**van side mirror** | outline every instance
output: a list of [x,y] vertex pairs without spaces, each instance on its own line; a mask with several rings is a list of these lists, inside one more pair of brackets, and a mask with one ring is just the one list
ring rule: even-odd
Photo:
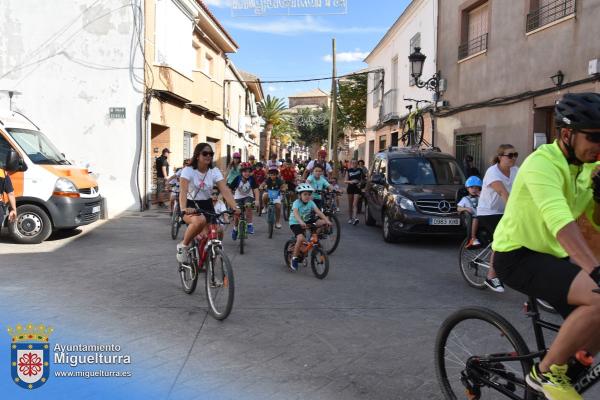
[[379,173],[374,173],[371,179],[372,183],[381,185],[385,184],[385,177],[383,174]]
[[5,166],[5,169],[10,172],[25,171],[27,167],[23,160],[19,155],[14,149],[10,149],[7,155]]

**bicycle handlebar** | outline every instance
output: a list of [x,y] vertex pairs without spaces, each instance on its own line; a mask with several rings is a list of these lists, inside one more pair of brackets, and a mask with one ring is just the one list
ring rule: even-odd
[[413,102],[417,104],[417,105],[421,103],[432,103],[431,101],[427,100],[420,100],[409,98],[403,98],[403,100]]

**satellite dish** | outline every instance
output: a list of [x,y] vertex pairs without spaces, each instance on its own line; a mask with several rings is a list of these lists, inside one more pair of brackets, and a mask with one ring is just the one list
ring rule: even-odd
[[15,90],[4,90],[0,89],[0,93],[7,93],[9,98],[9,108],[12,112],[12,99],[14,95],[21,95],[22,93],[22,92]]

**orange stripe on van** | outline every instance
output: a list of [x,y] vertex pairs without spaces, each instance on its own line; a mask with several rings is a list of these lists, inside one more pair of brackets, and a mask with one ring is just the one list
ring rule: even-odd
[[39,165],[55,175],[59,177],[63,177],[68,179],[72,181],[78,189],[82,189],[91,188],[97,186],[96,180],[88,174],[88,170],[84,168],[80,168],[68,165],[68,166],[43,165]]

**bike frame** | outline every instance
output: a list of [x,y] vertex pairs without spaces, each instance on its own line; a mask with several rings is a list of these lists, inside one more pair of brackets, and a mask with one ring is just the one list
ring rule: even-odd
[[[538,351],[523,355],[519,355],[503,353],[489,355],[484,357],[474,356],[467,361],[467,369],[462,373],[465,380],[469,378],[463,374],[472,375],[487,386],[500,392],[512,399],[518,400],[522,399],[498,383],[485,377],[499,376],[507,381],[525,388],[530,391],[524,379],[515,378],[513,373],[499,371],[495,368],[486,368],[483,364],[493,364],[499,362],[504,362],[540,359],[546,354],[547,350],[543,330],[546,329],[557,333],[561,326],[544,320],[540,316],[539,310],[535,298],[530,296],[524,307],[526,315],[532,320],[534,334]],[[600,362],[586,369],[573,384],[578,393],[582,394],[597,383],[600,379]]]

